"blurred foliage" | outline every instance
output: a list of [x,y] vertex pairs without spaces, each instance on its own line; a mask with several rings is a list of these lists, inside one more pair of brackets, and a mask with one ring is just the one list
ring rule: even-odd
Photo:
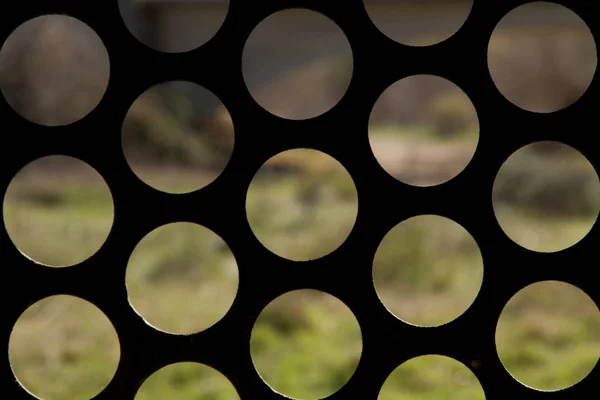
[[[526,384],[545,390],[556,390],[570,386],[584,378],[597,363],[600,352],[600,321],[598,308],[591,298],[579,289],[566,283],[554,281],[543,281],[529,286],[519,292],[507,303],[497,326],[496,335],[497,348],[499,356],[504,365],[508,367],[515,378]],[[519,321],[516,325],[511,319]]]
[[[274,389],[294,398],[311,399],[324,398],[341,388],[351,377],[358,364],[362,348],[360,328],[354,316],[344,304],[329,295],[313,290],[301,290],[288,293],[276,299],[265,308],[257,320],[251,337],[251,351],[256,368],[261,375]],[[295,378],[301,375],[305,378],[301,380]]]
[[[238,273],[234,257],[226,243],[212,231],[196,224],[179,222],[162,226],[149,233],[138,244],[129,258],[126,279],[129,301],[145,320],[160,330],[181,334],[189,334],[205,330],[214,324],[224,316],[233,302],[238,286]],[[197,304],[211,304],[209,308],[190,307],[190,303]],[[188,294],[184,299],[180,294],[183,291]]]
[[[406,220],[395,226],[386,236],[380,245],[374,262],[381,271],[377,270],[378,280],[382,283],[386,283],[401,287],[407,285],[414,290],[421,290],[444,291],[455,284],[451,279],[460,275],[452,268],[447,267],[453,264],[458,268],[471,269],[466,274],[476,280],[476,276],[481,274],[481,258],[478,247],[472,236],[459,225],[447,219],[431,215],[423,215]],[[466,259],[471,259],[476,262],[464,263]],[[460,286],[464,288],[464,282],[460,282]],[[402,242],[402,246],[396,245]],[[417,266],[428,266],[423,268]]]
[[564,151],[554,149],[541,143],[541,145],[521,149],[510,157],[500,170],[497,183],[494,188],[494,202],[500,206],[507,204],[514,208],[520,208],[527,212],[539,215],[569,215],[575,217],[589,216],[596,217],[600,200],[599,178],[591,164],[576,151],[568,148]]
[[373,279],[380,298],[386,307],[399,318],[409,323],[424,326],[440,325],[446,323],[462,314],[474,300],[479,291],[483,276],[483,261],[477,244],[472,237],[463,227],[448,219],[433,215],[420,215],[401,222],[388,232],[378,247],[373,264]]
[[161,369],[153,374],[145,381],[136,395],[135,400],[176,399],[221,400],[238,400],[239,396],[235,389],[227,379],[222,374],[211,368],[201,364],[184,362],[170,365]]
[[[308,299],[287,301],[263,313],[254,330],[251,349],[255,363],[278,389],[314,398],[343,384],[354,369],[361,347],[352,315]],[[313,158],[289,156],[271,162],[272,174],[258,180],[255,194],[248,196],[247,213],[253,227],[297,257],[306,257],[309,252],[326,253],[348,227],[348,214],[355,211],[355,187],[331,172],[331,164],[321,164]],[[112,219],[111,198],[102,187],[90,185],[86,178],[75,179],[62,186],[52,177],[41,168],[4,200],[4,213],[10,235],[29,256],[62,264],[93,251]],[[539,292],[519,301],[520,307],[509,307],[499,336],[508,344],[504,361],[514,372],[543,388],[561,386],[584,372],[600,351],[598,310],[569,296],[557,303],[558,295]],[[464,291],[448,300],[450,288],[475,288],[480,275],[467,267],[478,257],[475,246],[455,232],[417,227],[392,233],[389,245],[378,252],[376,283],[389,302],[408,312],[427,313],[448,320],[469,303]],[[190,101],[176,93],[144,97],[123,129],[131,133],[128,146],[137,150],[137,158],[152,164],[197,165],[191,179],[176,169],[156,171],[167,182],[202,178],[204,171],[223,158],[232,142],[232,124],[219,109],[206,122],[195,121]],[[580,217],[598,212],[597,178],[585,164],[558,154],[550,147],[526,154],[517,164],[507,167],[496,191],[497,202],[521,211],[509,222],[515,231],[526,232],[533,217],[553,213],[552,229],[571,236],[581,224]],[[210,321],[217,307],[200,296],[190,278],[202,279],[207,287],[223,284],[219,302],[235,295],[237,274],[216,272],[224,268],[231,272],[233,263],[222,247],[210,241],[199,247],[183,239],[185,235],[157,235],[148,247],[151,251],[139,261],[138,290],[171,300],[154,309],[156,314],[169,315],[173,324],[191,317],[182,309],[190,307]],[[14,368],[31,371],[23,383],[33,388],[44,387],[52,398],[73,400],[97,384],[98,371],[91,380],[76,374],[83,368],[68,345],[69,324],[57,325],[48,344],[64,343],[52,347],[52,365],[46,352],[32,346],[40,329],[35,315],[23,319],[26,334],[13,343],[17,356],[10,359]],[[68,95],[69,83],[40,74],[36,49],[16,44],[0,54],[0,84],[4,94],[19,111],[41,120],[60,109],[63,116],[80,114],[81,97]],[[466,114],[471,105],[434,87],[416,87],[403,96],[384,98],[380,113],[372,117],[393,128],[416,132],[413,137],[448,137],[448,133],[465,132],[469,138],[476,122]],[[528,63],[532,69],[549,60],[556,73],[555,84],[563,89],[566,103],[582,84],[575,68],[591,63],[591,53],[575,45],[568,49],[568,57],[545,57],[526,51],[522,41],[509,34],[491,50],[500,63]],[[190,367],[151,381],[138,400],[164,399],[179,396],[218,400],[231,399],[210,374],[198,375]],[[423,364],[391,377],[385,400],[430,400],[441,396],[431,388],[449,388],[447,376]],[[338,71],[348,71],[348,60],[326,60],[286,75],[272,85],[298,86],[308,79],[319,79],[324,97],[339,89],[344,76]],[[35,30],[27,34],[58,37],[49,53],[58,55],[49,68],[56,73],[77,56],[91,62],[86,70],[93,81],[79,91],[80,95],[99,88],[101,80],[92,58],[60,52],[65,36],[46,35],[48,31]],[[100,371],[108,364],[103,338],[85,343],[93,355],[84,367]],[[539,82],[524,82],[511,74],[508,66],[502,78],[529,101],[544,101],[529,95]],[[285,113],[322,103],[318,97],[313,104],[297,104],[292,92],[289,97],[271,99]],[[61,94],[50,106],[28,110],[30,98],[42,98],[45,91],[58,89]],[[571,42],[558,37],[556,48],[546,47],[541,52],[562,52]],[[189,260],[203,256],[205,269],[197,275]],[[477,389],[464,389],[457,397],[467,400],[476,399]],[[57,379],[59,369],[67,372],[71,379]],[[315,189],[315,184],[323,180],[330,188]],[[542,238],[551,243],[558,236],[549,233]],[[397,115],[397,105],[402,105],[405,114]],[[508,50],[519,45],[519,56]],[[547,303],[558,316],[549,316]],[[293,180],[282,174],[293,172]],[[307,224],[314,229],[307,235]]]
[[[6,227],[12,234],[13,241],[21,251],[42,263],[54,266],[62,266],[76,264],[88,258],[98,250],[106,239],[112,226],[114,211],[111,192],[103,179],[88,165],[73,158],[61,156],[50,156],[39,159],[20,170],[7,188],[7,193],[3,206],[4,222]],[[79,246],[73,246],[73,238],[80,238]]]
[[323,153],[307,149],[295,149],[276,156],[268,165],[280,165],[287,160],[292,167],[304,156],[306,160],[312,160],[310,169],[290,170],[293,172],[282,172],[276,177],[264,167],[257,173],[248,190],[246,202],[246,209],[249,223],[258,240],[266,247],[277,255],[293,260],[304,261],[322,257],[338,248],[344,241],[354,226],[358,208],[357,192],[352,179],[343,167],[339,163]]
[[192,111],[192,104],[189,98],[171,90],[164,90],[157,92],[147,92],[138,98],[129,111],[123,125],[123,146],[130,162],[148,164],[166,164],[209,168],[215,165],[222,165],[229,149],[223,149],[223,143],[214,139],[213,135],[201,131],[195,124]]
[[437,131],[441,137],[450,137],[454,134],[459,133],[476,131],[478,127],[478,123],[473,105],[468,97],[449,93],[441,93],[435,96],[431,113],[433,117],[433,126],[437,127]]
[[408,360],[393,371],[384,385],[379,395],[378,400],[435,400],[460,398],[462,400],[485,400],[485,395],[477,379],[467,367],[449,357],[434,355],[427,355]]
[[90,303],[71,296],[60,295],[47,298],[35,303],[25,311],[13,329],[8,349],[12,368],[16,373],[19,380],[25,387],[36,394],[42,394],[44,399],[86,400],[96,395],[109,383],[117,368],[120,355],[120,345],[115,331],[111,323],[102,312]]
[[[251,348],[254,362],[265,379],[279,390],[314,399],[340,386],[351,374],[362,350],[353,315],[318,295],[304,294],[298,298],[272,303],[259,319],[253,332]],[[414,316],[429,316],[448,321],[455,317],[458,309],[469,305],[469,288],[477,288],[481,274],[472,268],[478,255],[475,246],[455,227],[417,225],[393,233],[377,254],[374,267],[374,278],[379,293],[385,304]],[[600,352],[600,319],[594,305],[557,290],[547,292],[539,290],[519,299],[515,306],[508,307],[499,338],[505,342],[504,361],[517,376],[542,388],[564,385],[585,374]],[[217,320],[215,310],[225,310],[237,287],[234,261],[217,241],[201,237],[202,245],[194,245],[190,232],[174,235],[167,232],[150,238],[145,246],[149,252],[143,257],[134,257],[137,267],[134,276],[138,293],[150,294],[155,306],[145,310],[154,314],[147,319],[188,328],[196,323],[190,317],[205,321]],[[46,255],[79,252],[99,237],[93,226],[106,223],[109,197],[96,198],[82,193],[93,193],[88,180],[79,178],[82,196],[58,195],[59,204],[34,202],[39,190],[48,181],[39,170],[20,186],[18,200],[8,193],[4,211],[9,220],[27,221],[35,235],[9,230],[12,238],[42,246]],[[51,318],[43,315],[25,317],[22,328],[30,333],[14,343],[15,366],[29,371],[25,383],[34,388],[44,387],[53,399],[76,399],[79,393],[97,384],[86,380],[76,382],[78,375],[67,381],[54,379],[60,371],[71,371],[79,364],[71,362],[68,346],[53,346],[58,362],[49,365],[45,353],[30,345],[40,331],[50,333],[54,342],[64,340],[61,331],[70,327],[56,323],[51,331],[38,329],[40,317]],[[161,399],[183,394],[203,399],[229,400],[228,385],[219,383],[210,374],[198,375],[190,370],[182,372],[170,372],[151,381],[140,400]],[[393,374],[383,391],[387,400],[430,400],[450,390],[449,376],[423,364],[406,375]],[[329,238],[352,199],[339,195],[332,198],[328,211],[319,215],[320,227],[312,231],[288,229],[284,220],[280,228],[263,223],[264,234],[271,234],[298,251],[301,239],[311,244],[303,250],[328,245]],[[248,206],[249,217],[254,219],[265,201],[279,199],[287,205],[287,213],[292,213],[302,200],[295,195],[311,182],[282,177],[263,181],[260,193]],[[73,226],[74,220],[87,227],[88,235],[75,235],[69,238],[56,234],[58,226]],[[568,214],[554,220],[554,228],[568,234],[579,221]],[[110,364],[101,352],[94,356],[87,366],[105,371]],[[219,295],[211,301],[198,292],[201,286],[219,288]],[[69,188],[63,190],[58,183],[54,187],[58,193],[74,192],[75,177],[63,174]],[[476,399],[476,389],[459,388],[456,395],[466,399]],[[528,219],[516,218],[511,221],[515,230],[528,230]],[[71,204],[65,198],[76,198],[78,203],[71,211],[72,219],[65,219],[65,207]],[[202,269],[190,268],[191,257],[204,260]],[[164,179],[178,180],[179,174],[171,174]],[[557,239],[550,233],[545,239],[550,242]],[[95,346],[91,335],[87,346]],[[286,212],[283,208],[278,214],[285,218]],[[33,198],[26,201],[28,190]]]

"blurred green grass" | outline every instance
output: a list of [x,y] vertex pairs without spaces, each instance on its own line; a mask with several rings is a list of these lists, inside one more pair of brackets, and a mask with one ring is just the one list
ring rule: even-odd
[[135,400],[176,399],[221,400],[239,400],[239,397],[234,387],[222,374],[211,368],[201,364],[185,362],[175,364],[162,368],[145,381],[143,386],[136,395]]
[[[338,305],[318,302],[311,293],[303,295],[309,300],[282,303],[262,314],[253,333],[252,350],[255,364],[270,384],[278,390],[306,399],[316,398],[341,386],[351,375],[360,356],[360,337],[353,333],[354,317]],[[600,321],[594,304],[580,300],[564,301],[560,287],[554,287],[548,292],[539,291],[520,301],[521,306],[508,308],[498,335],[503,344],[503,358],[515,376],[539,388],[553,388],[568,385],[582,378],[594,364],[600,351]],[[375,267],[377,288],[390,310],[399,313],[405,312],[451,320],[470,303],[469,291],[477,290],[479,277],[470,266],[477,258],[476,249],[457,234],[431,236],[431,231],[423,226],[398,233],[378,254]],[[83,257],[101,241],[112,216],[111,197],[99,186],[91,185],[89,180],[66,179],[63,186],[57,180],[51,191],[42,169],[5,199],[5,219],[12,237],[28,249],[27,254],[35,259],[48,258],[60,264],[70,257]],[[151,252],[136,258],[135,288],[137,299],[158,327],[171,324],[186,329],[193,327],[190,315],[208,325],[216,320],[215,309],[218,305],[199,294],[199,282],[219,287],[220,302],[235,296],[237,281],[230,255],[215,243],[200,247],[180,236],[168,234],[156,237],[147,247]],[[79,399],[81,394],[99,386],[98,378],[110,376],[105,369],[116,362],[114,345],[111,352],[108,329],[92,332],[65,324],[42,329],[38,318],[30,315],[20,321],[19,334],[11,343],[10,353],[13,366],[22,382],[33,390],[43,390],[48,399]],[[266,179],[260,182],[247,207],[250,219],[263,224],[255,227],[263,235],[274,235],[300,258],[315,246],[331,246],[332,235],[343,226],[345,211],[354,201],[351,191],[332,174],[326,181],[339,184],[333,194],[325,190],[319,191],[313,204],[317,206],[309,239],[302,229],[290,223],[294,208],[305,209],[302,193],[315,183],[314,177],[296,175],[296,179]],[[190,398],[223,400],[232,398],[231,389],[225,384],[221,385],[211,372],[181,370],[163,371],[164,379],[153,379],[138,400],[155,400],[179,396]],[[394,372],[381,394],[383,400],[428,400],[441,397],[435,388],[444,388],[460,368],[441,374],[434,366],[440,361],[424,359],[404,373]],[[581,232],[574,228],[596,217],[586,212],[572,214],[568,212],[549,221],[564,235]],[[525,209],[514,208],[511,229],[524,232],[529,227]],[[458,388],[461,399],[481,399],[475,382]],[[196,274],[190,261],[197,257],[207,273]],[[165,169],[163,180],[174,182],[181,175]],[[71,347],[75,343],[89,353],[86,358]],[[68,385],[56,378],[60,372],[69,376]],[[36,342],[37,334],[53,337],[50,341]],[[448,255],[444,263],[437,263],[435,256]],[[278,198],[286,206],[270,207]],[[67,215],[63,207],[76,204]],[[188,180],[194,175],[190,172],[181,178]],[[552,242],[553,236],[549,234],[542,239]],[[61,307],[61,300],[56,300],[54,307]],[[417,371],[419,384],[413,384]],[[400,276],[398,265],[405,266]],[[296,246],[304,240],[307,246]],[[161,304],[156,299],[169,299]],[[69,226],[81,227],[74,231]]]

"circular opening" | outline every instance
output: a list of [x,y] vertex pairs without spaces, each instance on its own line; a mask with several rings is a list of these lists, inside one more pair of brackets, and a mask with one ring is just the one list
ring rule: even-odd
[[543,141],[524,146],[512,154],[501,167],[494,181],[492,197],[495,214],[499,224],[508,237],[521,246],[530,250],[541,252],[553,252],[565,249],[577,243],[589,232],[596,220],[600,209],[600,181],[594,168],[580,152],[562,143],[549,141]]
[[29,20],[16,28],[6,40],[0,51],[0,89],[9,105],[22,117],[36,124],[48,126],[59,126],[71,124],[83,118],[97,107],[105,93],[108,85],[110,70],[109,55],[102,41],[91,27],[76,19],[65,15],[46,15]]
[[408,323],[421,326],[435,326],[447,323],[455,319],[465,312],[475,299],[481,286],[483,277],[483,261],[478,245],[470,234],[460,225],[449,219],[434,215],[421,215],[406,220],[397,225],[384,237],[375,255],[373,266],[373,280],[378,294],[385,307],[397,317]]
[[455,0],[446,0],[442,2],[438,2],[433,6],[427,2],[421,1],[402,1],[396,2],[386,1],[372,1],[364,0],[364,5],[369,16],[377,28],[389,38],[399,43],[411,46],[427,46],[439,43],[451,37],[463,26],[471,11],[473,1]]
[[479,125],[477,113],[468,96],[455,84],[441,77],[430,75],[415,75],[400,80],[386,89],[377,101],[371,113],[369,123],[369,142],[374,155],[382,167],[395,178],[407,184],[418,186],[434,186],[448,181],[462,172],[472,158],[476,150],[479,136]]
[[170,81],[153,86],[137,98],[126,115],[122,128],[122,144],[124,153],[128,163],[136,175],[147,184],[158,190],[173,194],[188,193],[202,188],[212,182],[222,173],[232,154],[234,142],[233,123],[229,113],[217,96],[201,86],[186,81]]
[[135,38],[147,46],[155,50],[167,53],[181,53],[193,50],[207,43],[220,29],[227,15],[229,8],[229,0],[215,1],[180,1],[176,2],[168,1],[157,2],[145,1],[118,0],[119,7],[121,16],[127,28]]
[[84,261],[96,253],[105,242],[112,227],[114,210],[111,192],[103,179],[92,167],[80,160],[65,156],[47,156],[29,163],[14,176],[7,189],[3,205],[4,221],[10,238],[18,249],[28,257],[42,264],[53,267],[74,265]]
[[353,58],[351,48],[343,31],[330,19],[319,13],[304,9],[290,9],[275,13],[264,20],[253,30],[244,47],[242,61],[242,69],[244,80],[251,95],[259,105],[269,112],[281,118],[300,120],[316,117],[330,110],[341,100],[349,86],[353,70]]
[[488,67],[493,81],[500,92],[508,101],[527,111],[542,113],[554,112],[567,107],[576,102],[588,88],[593,78],[597,65],[597,51],[593,35],[584,21],[575,13],[564,6],[552,2],[538,1],[522,5],[509,12],[497,25],[491,37],[488,48]]
[[528,286],[513,296],[503,309],[496,328],[496,344],[498,355],[505,368],[515,379],[528,386],[541,390],[557,390],[569,387],[579,382],[589,374],[596,364],[600,356],[600,313],[597,306],[588,295],[578,288],[567,283],[555,281],[542,281]]
[[210,230],[197,224],[180,222],[162,226],[151,232],[138,243],[129,260],[126,275],[126,282],[129,299],[136,311],[150,324],[158,329],[171,333],[182,334],[191,334],[207,329],[223,318],[233,303],[238,287],[238,272],[236,260],[225,241]]
[[411,359],[402,364],[391,373],[385,382],[378,396],[378,400],[396,400],[413,399],[417,400],[440,399],[485,400],[485,394],[482,387],[477,378],[465,365],[454,359],[445,356],[435,355],[426,355]]
[[251,228],[259,241],[270,251],[281,257],[297,261],[306,261],[322,257],[336,250],[348,237],[354,225],[358,211],[358,195],[352,178],[341,164],[327,154],[312,149],[295,149],[280,153],[268,160],[259,170],[252,181],[247,194],[246,203],[247,217]]
[[296,399],[313,400],[324,398],[334,393],[347,383],[356,369],[362,352],[362,339],[360,327],[352,312],[339,299],[320,291],[304,289],[286,293],[268,304],[259,316],[254,326],[251,337],[251,355],[256,369],[268,385],[278,392]]
[[176,399],[219,400],[239,400],[239,396],[233,385],[223,374],[212,368],[202,364],[190,362],[183,362],[172,364],[162,368],[146,379],[135,396],[134,400],[155,400]]
[[117,369],[120,357],[120,346],[117,334],[109,319],[94,305],[79,298],[63,295],[47,297],[35,303],[22,314],[13,328],[9,342],[9,358],[13,372],[20,383],[30,392],[39,398],[57,400],[88,400],[100,393],[111,381]]

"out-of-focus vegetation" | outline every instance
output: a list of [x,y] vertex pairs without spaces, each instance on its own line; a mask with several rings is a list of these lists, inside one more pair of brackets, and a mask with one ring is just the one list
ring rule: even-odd
[[498,353],[501,360],[515,378],[530,386],[545,390],[557,390],[574,384],[582,379],[594,368],[600,354],[600,319],[598,309],[592,299],[579,289],[566,283],[553,281],[545,281],[536,283],[525,288],[512,297],[503,310],[496,331],[496,340]]
[[12,368],[19,382],[35,395],[45,400],[63,399],[78,400],[87,400],[95,396],[109,383],[117,369],[120,356],[120,345],[114,328],[106,316],[97,308],[89,302],[70,296],[60,295],[43,299],[30,306],[22,315],[13,329],[8,349]]
[[[566,145],[550,142],[538,142],[522,148],[509,157],[500,170],[493,189],[494,210],[500,224],[507,235],[521,245],[535,251],[549,252],[562,250],[578,242],[588,233],[598,216],[600,200],[600,186],[597,173],[589,162],[580,152]],[[540,150],[544,156],[539,155]]]
[[311,160],[310,167],[299,169],[291,175],[287,172],[275,177],[269,177],[268,167],[264,166],[257,173],[249,188],[246,199],[248,220],[253,231],[259,241],[272,252],[282,257],[298,261],[305,261],[322,257],[330,253],[340,246],[348,236],[354,225],[358,210],[357,192],[352,179],[343,166],[326,154],[311,149],[295,149],[277,155],[274,160],[280,158],[291,166]]
[[114,211],[111,193],[104,180],[88,164],[70,157],[52,156],[39,159],[20,170],[18,177],[10,183],[3,206],[4,223],[21,252],[41,263],[52,266],[68,266],[77,264],[88,258],[100,248],[106,239],[112,226]]
[[[324,390],[333,390],[360,355],[360,342],[357,337],[344,339],[349,332],[344,327],[354,325],[354,319],[335,304],[320,306],[310,293],[304,295],[312,306],[307,308],[302,302],[290,301],[264,312],[254,332],[253,353],[255,365],[270,365],[272,369],[262,371],[263,377],[281,391],[301,394],[300,398],[316,398]],[[470,300],[464,281],[477,290],[472,246],[455,236],[432,235],[431,224],[418,224],[380,247],[374,267],[376,287],[389,309],[405,319],[424,317],[448,321],[457,316]],[[550,296],[541,294],[532,298],[526,314],[515,308],[508,309],[499,336],[508,352],[505,362],[517,376],[538,387],[558,386],[572,382],[598,352],[600,344],[599,316],[593,304],[581,303],[575,306],[571,301],[557,302],[563,292],[555,288]],[[145,317],[159,328],[161,323],[176,324],[183,329],[193,329],[198,321],[208,326],[215,318],[215,308],[222,308],[234,296],[238,277],[230,272],[232,258],[215,246],[193,247],[193,241],[164,236],[151,245],[152,251],[145,257],[135,257],[131,270],[141,272],[132,276],[137,291],[161,306],[147,307]],[[74,366],[81,365],[84,354],[53,356],[44,345],[48,334],[57,342],[71,330],[70,337],[85,346],[98,347],[96,335],[81,329],[74,331],[66,324],[54,323],[54,330],[39,329],[39,316],[27,315],[21,322],[30,339],[11,342],[13,367],[24,384],[50,398],[75,399],[81,388],[75,373],[69,381],[52,379],[57,372],[38,373],[42,371],[73,370]],[[143,398],[152,399],[153,393],[180,393],[201,398],[214,389],[212,378],[200,379],[193,385],[194,374],[172,372],[163,379],[156,379]],[[5,215],[16,220],[35,212],[50,221],[61,221],[67,202],[51,207],[35,199],[35,182],[28,187],[33,197],[28,201],[7,199]],[[108,197],[103,204],[95,197],[85,195],[90,189],[82,183],[79,205],[72,213],[75,219],[90,227],[105,223]],[[392,379],[384,391],[388,399],[431,399],[426,388],[405,387]],[[64,249],[67,237],[56,234],[46,234],[42,228],[56,227],[57,222],[48,222],[31,228],[41,236],[45,249]],[[293,194],[303,184],[290,178],[286,186],[278,188],[287,199],[290,208],[299,207],[300,199]],[[263,229],[287,240],[302,234],[293,228],[267,226]],[[447,375],[431,372],[425,364],[422,379],[432,385],[446,385]],[[212,303],[191,300],[203,295],[197,291],[211,285],[221,288]],[[73,251],[86,248],[86,242],[97,240],[90,228],[90,234],[70,238]],[[325,227],[312,233],[311,243],[318,245],[332,232]],[[200,285],[189,284],[191,277],[202,275],[202,270],[217,271]],[[319,350],[320,373],[314,376],[308,366],[316,360],[307,355]],[[37,246],[40,240],[30,234],[11,232],[15,241],[35,241]],[[110,370],[113,360],[98,357],[89,362]],[[558,230],[574,224],[571,216],[556,219]],[[434,257],[446,251],[453,253],[447,265]],[[568,343],[568,351],[555,348],[557,334],[562,336],[562,343]],[[527,352],[537,352],[534,364],[522,362]],[[190,256],[205,262],[192,264],[193,268],[174,268],[178,265],[189,265]],[[514,229],[526,227],[529,221],[516,219],[512,221]],[[559,351],[564,362],[552,362],[553,351]],[[67,346],[52,347],[53,352],[72,352]],[[272,193],[279,184],[274,181],[265,196]],[[68,307],[57,298],[54,307]],[[338,204],[343,208],[346,201],[341,197]],[[411,292],[402,291],[402,287],[411,287]],[[197,321],[189,321],[189,315],[194,315]],[[456,288],[466,289],[456,295]],[[64,382],[75,382],[66,388]],[[255,203],[249,210],[259,209]],[[257,197],[257,204],[266,199]],[[178,179],[174,173],[169,179]]]
[[217,371],[202,364],[185,362],[170,365],[157,371],[146,380],[136,395],[135,400],[173,399],[177,398],[194,399],[221,400],[239,400],[239,396],[231,383],[221,374]]
[[[351,312],[343,303],[332,296],[313,290],[300,290],[282,295],[268,305],[257,319],[251,340],[251,352],[256,369],[272,388],[290,397],[301,399],[315,399],[327,397],[342,387],[350,378],[357,367],[362,349],[361,331],[357,321]],[[302,373],[302,379],[297,378]]]
[[223,317],[233,302],[237,290],[238,274],[236,262],[227,244],[216,234],[204,227],[190,223],[173,223],[156,229],[142,239],[131,255],[126,275],[126,281],[130,303],[147,322],[158,329],[175,334],[190,334],[207,329]]
[[[179,82],[175,81],[156,85],[148,89],[137,98],[128,111],[122,127],[122,146],[129,165],[139,178],[156,189],[171,193],[186,193],[202,188],[214,180],[224,169],[231,155],[234,143],[233,127],[230,114],[215,95],[207,90],[190,82]],[[212,115],[200,117],[196,115],[190,96],[207,99],[218,106]],[[164,172],[167,168],[188,178],[186,179],[166,180]],[[196,174],[197,170],[202,170],[203,174]]]
[[410,400],[414,399],[425,400],[449,399],[458,398],[468,400],[484,400],[485,396],[482,388],[477,379],[469,369],[459,362],[447,357],[436,355],[427,355],[414,358],[404,363],[392,372],[379,395],[379,400]]
[[421,215],[404,221],[388,232],[378,248],[373,265],[373,273],[374,283],[380,297],[387,309],[406,322],[422,326],[434,326],[449,322],[459,316],[472,304],[480,289],[483,273],[483,262],[476,242],[464,228],[449,219],[432,215]]
[[[263,378],[278,390],[305,399],[314,399],[341,386],[351,374],[360,355],[361,344],[353,316],[339,303],[325,301],[319,293],[301,292],[296,299],[274,303],[262,313],[253,332],[252,357]],[[390,174],[424,186],[449,180],[469,162],[479,132],[470,102],[430,80],[411,80],[400,90],[385,91],[373,112],[369,134],[374,154]],[[409,228],[402,224],[385,239],[374,262],[374,282],[386,308],[409,322],[418,318],[425,325],[452,320],[472,302],[481,278],[477,249],[469,238],[455,229],[432,229],[432,221],[423,220]],[[494,204],[504,230],[519,236],[540,252],[578,241],[596,219],[598,211],[598,178],[584,159],[553,143],[533,146],[503,167],[494,187]],[[112,220],[111,197],[103,182],[89,178],[81,169],[39,164],[13,181],[2,206],[10,237],[26,255],[53,265],[69,265],[89,256],[103,242]],[[268,164],[279,167],[279,173],[257,177],[246,207],[251,226],[264,244],[276,243],[293,259],[309,259],[332,251],[334,241],[342,241],[356,200],[353,185],[344,174],[306,153],[290,152],[274,158]],[[503,362],[514,376],[528,384],[545,390],[568,386],[582,378],[600,354],[600,318],[596,306],[562,285],[550,284],[519,298],[516,306],[507,307],[498,328],[497,339]],[[230,153],[234,135],[232,122],[223,106],[200,120],[192,104],[176,92],[160,96],[150,93],[141,97],[124,122],[123,143],[133,169],[151,185],[179,193],[206,185],[222,170]],[[199,247],[185,235],[156,235],[146,255],[131,258],[131,297],[139,296],[141,314],[158,329],[191,330],[212,324],[228,307],[237,287],[234,259],[216,241]],[[10,342],[10,358],[14,370],[24,386],[47,399],[79,399],[100,388],[114,371],[118,359],[109,345],[111,330],[96,329],[98,325],[77,325],[78,318],[52,319],[61,309],[76,314],[80,308],[63,298],[50,299],[47,306],[24,315]],[[88,53],[57,51],[78,34],[66,35],[71,25],[59,24],[20,34],[0,52],[0,83],[4,96],[20,114],[47,125],[66,123],[67,116],[82,117],[81,104],[93,104],[91,94],[101,88],[102,63],[90,62],[84,76],[71,73],[82,64],[72,61]],[[543,106],[546,99],[557,95],[566,106],[583,86],[582,73],[595,60],[581,36],[555,31],[544,46],[536,46],[549,32],[540,30],[531,32],[505,31],[490,46],[490,62],[506,66],[496,78],[527,103]],[[391,375],[380,396],[386,400],[432,400],[451,394],[465,400],[483,399],[475,381],[452,366],[440,366],[439,359],[424,358],[408,363]],[[349,66],[345,59],[320,62],[283,76],[266,87],[281,114],[297,115],[297,110],[325,103]],[[164,371],[148,379],[137,400],[150,400],[177,397],[226,400],[235,398],[230,388],[206,369],[185,366]],[[313,104],[295,102],[292,89],[310,79],[319,81]],[[53,49],[42,53],[19,42],[35,36],[37,45]],[[530,72],[543,67],[545,73],[530,81],[518,67]],[[73,91],[74,82],[84,82],[75,92],[88,99],[64,95]],[[42,58],[45,75],[38,69]],[[49,92],[62,93],[48,99]],[[552,84],[543,86],[550,76]]]

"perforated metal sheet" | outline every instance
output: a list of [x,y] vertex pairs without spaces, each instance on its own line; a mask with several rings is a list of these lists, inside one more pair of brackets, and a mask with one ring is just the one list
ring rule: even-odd
[[[287,291],[304,288],[320,289],[337,297],[353,311],[363,332],[363,354],[354,376],[332,399],[375,399],[387,376],[402,362],[414,356],[434,353],[450,356],[470,367],[482,385],[488,399],[597,399],[600,371],[597,366],[583,381],[566,390],[546,393],[533,390],[514,380],[503,367],[494,348],[495,327],[502,308],[517,291],[534,282],[551,279],[572,283],[585,291],[598,304],[600,297],[594,254],[600,235],[598,224],[580,243],[562,252],[549,254],[528,252],[515,244],[502,232],[494,216],[491,198],[493,180],[502,163],[519,147],[537,140],[559,140],[579,150],[598,168],[600,149],[594,145],[600,96],[600,80],[595,79],[583,97],[572,106],[550,115],[524,112],[507,101],[494,86],[486,66],[487,45],[493,29],[504,15],[524,0],[476,1],[463,28],[448,40],[432,47],[410,48],[389,40],[370,22],[361,0],[231,0],[230,10],[221,30],[204,46],[185,54],[164,54],[151,50],[132,37],[120,17],[117,1],[100,0],[72,2],[57,0],[34,2],[3,2],[0,6],[0,38],[2,42],[20,24],[38,15],[64,13],[84,21],[101,37],[111,57],[110,85],[100,105],[83,120],[65,127],[50,128],[34,125],[19,117],[1,98],[2,145],[0,149],[0,185],[4,192],[15,173],[27,163],[42,156],[60,154],[79,158],[94,167],[105,179],[114,197],[115,217],[111,235],[98,253],[78,266],[60,269],[42,267],[22,256],[9,239],[6,229],[0,229],[1,297],[0,335],[5,347],[16,319],[31,304],[54,293],[79,296],[99,307],[112,322],[120,338],[121,360],[115,377],[97,399],[132,399],[145,378],[167,364],[182,361],[197,361],[213,367],[229,378],[243,399],[280,399],[258,376],[250,357],[250,332],[256,317],[267,303]],[[208,227],[227,241],[239,264],[240,282],[236,300],[226,317],[204,332],[189,336],[177,336],[159,332],[144,323],[128,304],[124,271],[133,248],[148,232],[166,223],[190,220]],[[218,95],[232,115],[236,131],[234,154],[222,175],[206,188],[186,195],[168,195],[145,186],[128,167],[121,146],[121,124],[134,99],[151,85],[168,80],[194,81]],[[280,151],[301,147],[319,149],[340,161],[353,177],[358,191],[359,211],[355,227],[347,241],[334,253],[316,261],[297,263],[281,259],[264,249],[251,232],[245,216],[245,194],[253,176],[263,162]],[[308,121],[289,121],[276,118],[259,107],[248,93],[242,77],[241,60],[243,46],[252,29],[269,14],[290,7],[306,7],[330,17],[346,33],[354,54],[354,75],[344,99],[328,113]],[[472,161],[458,177],[438,187],[412,188],[393,179],[378,165],[370,149],[367,130],[369,115],[379,95],[394,82],[406,76],[425,73],[439,75],[457,84],[470,97],[478,112],[481,138]],[[371,269],[375,251],[386,232],[402,220],[425,212],[445,216],[463,225],[476,239],[484,259],[483,285],[475,302],[459,319],[438,328],[419,328],[403,323],[385,310],[374,289]],[[0,368],[1,397],[7,399],[32,398],[15,382],[6,350]],[[600,13],[594,11],[595,1],[556,1],[579,13],[600,44]]]

